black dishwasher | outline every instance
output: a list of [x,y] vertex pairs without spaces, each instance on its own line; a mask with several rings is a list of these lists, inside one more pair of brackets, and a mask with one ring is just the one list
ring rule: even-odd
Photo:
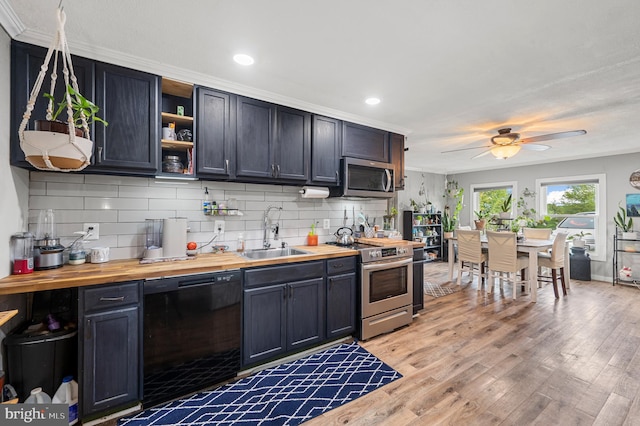
[[149,280],[144,283],[144,331],[143,344],[144,370],[143,405],[149,407],[200,390],[236,376],[240,368],[241,316],[241,299],[242,293],[241,272],[236,270],[221,272]]

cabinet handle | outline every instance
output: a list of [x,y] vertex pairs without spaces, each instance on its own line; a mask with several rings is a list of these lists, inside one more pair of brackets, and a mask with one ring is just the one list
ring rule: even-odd
[[277,165],[276,168],[276,178],[279,178],[280,176],[280,165]]
[[85,340],[89,340],[92,338],[91,321],[90,319],[87,319],[86,323],[85,334]]
[[289,298],[293,298],[293,287],[289,286]]
[[286,285],[284,288],[283,286],[283,299],[286,299],[288,295],[287,289]]
[[117,297],[102,297],[101,296],[100,301],[113,302],[120,302],[125,300],[125,296],[121,296]]
[[340,183],[339,171],[336,170],[335,172],[336,176],[336,182],[339,187]]
[[334,283],[334,279],[332,278],[333,279],[329,279],[329,290],[331,290],[333,286]]
[[225,174],[228,174],[229,172],[229,161],[227,158],[225,161]]
[[102,159],[102,147],[98,147],[97,150],[98,150],[98,154],[96,159],[96,163],[99,164],[101,163]]
[[272,177],[275,177],[275,164],[272,164],[271,166],[272,174],[271,172]]

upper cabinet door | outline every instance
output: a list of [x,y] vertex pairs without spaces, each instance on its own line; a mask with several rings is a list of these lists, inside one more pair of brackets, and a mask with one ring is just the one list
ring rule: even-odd
[[273,156],[272,151],[273,147],[276,106],[270,103],[238,96],[237,105],[236,176],[250,178],[273,178],[275,174],[275,165],[272,161]]
[[317,115],[313,115],[312,121],[311,162],[311,182],[316,183],[334,186],[339,186],[341,149],[342,123],[340,120]]
[[159,119],[159,102],[160,78],[154,75],[113,65],[96,62],[96,103],[100,108],[100,116],[108,122],[108,126],[95,125],[93,165],[87,170],[116,172],[123,174],[153,175],[158,171]]
[[311,140],[311,113],[285,107],[279,106],[276,113],[277,121],[273,164],[275,165],[275,178],[283,180],[297,180],[305,182],[309,179]]
[[235,151],[235,108],[236,96],[206,88],[200,87],[196,90],[197,102],[196,138],[198,142],[196,146],[197,153],[196,158],[197,165],[196,174],[201,177],[210,177],[233,178],[235,174],[235,166],[236,162]]
[[[23,118],[30,95],[45,59],[47,49],[38,46],[12,41],[11,50],[11,82],[12,92],[11,96],[10,153],[10,165],[26,168],[33,168],[26,160],[19,141],[18,130]],[[85,58],[72,56],[73,66],[79,89],[83,96],[89,100],[95,101],[94,78],[94,62]],[[53,61],[51,61],[29,121],[26,130],[34,130],[34,120],[46,120],[46,110],[49,101],[43,97],[43,93],[49,93],[51,89],[51,72],[53,68]],[[54,92],[55,99],[62,99],[65,90],[64,77],[62,71],[62,61],[58,57],[58,70],[57,83]],[[57,118],[61,121],[67,121],[67,114],[66,110]],[[94,126],[90,124],[89,129],[92,135]],[[99,112],[98,116],[103,117]]]
[[389,133],[383,130],[378,129],[347,122],[343,122],[343,128],[342,155],[346,157],[352,157],[362,159],[384,162],[389,163]]
[[405,181],[404,176],[404,146],[405,138],[403,135],[391,133],[390,142],[391,144],[390,159],[395,168],[395,180],[394,184],[395,190],[403,190]]

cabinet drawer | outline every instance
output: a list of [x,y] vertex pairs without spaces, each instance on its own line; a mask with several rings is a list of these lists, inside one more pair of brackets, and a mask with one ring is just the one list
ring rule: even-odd
[[327,260],[327,274],[330,275],[340,274],[355,271],[356,261],[356,257],[355,256],[351,257],[347,257],[332,259]]
[[123,305],[137,304],[140,299],[139,295],[140,283],[137,281],[124,284],[103,286],[97,286],[83,290],[84,306],[84,311],[100,310]]
[[249,269],[244,271],[244,281],[245,287],[253,287],[265,285],[285,283],[290,282],[323,277],[324,273],[324,261],[313,261],[309,262],[262,268]]

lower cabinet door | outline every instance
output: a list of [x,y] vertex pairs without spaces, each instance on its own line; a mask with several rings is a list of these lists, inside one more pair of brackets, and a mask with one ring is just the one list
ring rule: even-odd
[[84,315],[83,335],[82,401],[82,416],[85,417],[90,414],[105,411],[111,408],[139,401],[139,311],[137,305],[124,308]]
[[333,339],[338,338],[352,334],[355,330],[356,324],[356,278],[355,273],[342,274],[344,275],[329,276],[327,280],[327,339]]
[[318,278],[310,280],[297,282],[288,284],[287,311],[287,350],[295,350],[320,343],[324,338],[324,303],[323,278]]
[[243,364],[246,365],[269,359],[285,352],[286,348],[286,299],[288,293],[286,284],[244,290],[244,309]]

